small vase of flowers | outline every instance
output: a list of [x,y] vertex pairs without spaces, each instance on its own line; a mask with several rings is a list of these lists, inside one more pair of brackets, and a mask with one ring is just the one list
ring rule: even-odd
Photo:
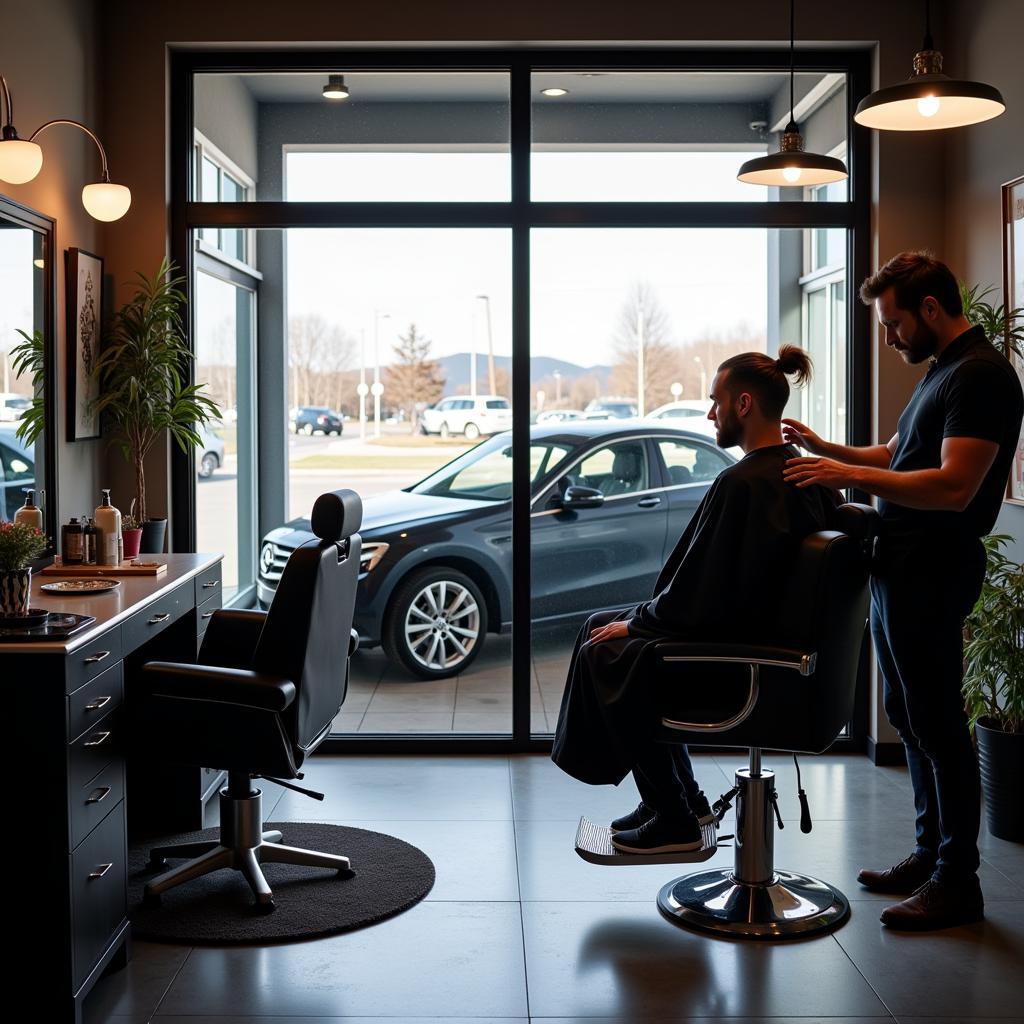
[[2,523],[0,527],[0,616],[7,617],[24,616],[28,614],[31,583],[31,562],[44,552],[47,546],[46,534],[36,528],[24,523]]

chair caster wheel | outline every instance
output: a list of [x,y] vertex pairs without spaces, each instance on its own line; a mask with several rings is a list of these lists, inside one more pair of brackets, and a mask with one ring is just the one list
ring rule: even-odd
[[158,858],[151,857],[145,866],[145,870],[148,872],[162,872],[168,869],[168,865],[166,859],[162,857]]
[[337,877],[347,879],[354,878],[356,874],[355,870],[342,868],[337,870]]
[[142,902],[143,907],[150,909],[154,909],[161,906],[161,898],[160,894],[154,894],[144,891]]

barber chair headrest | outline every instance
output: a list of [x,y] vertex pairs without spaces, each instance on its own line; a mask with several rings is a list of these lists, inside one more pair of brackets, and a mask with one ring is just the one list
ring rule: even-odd
[[856,540],[863,542],[870,542],[878,535],[880,518],[877,511],[870,506],[856,503],[846,503],[839,506],[834,513],[834,528]]
[[314,504],[311,516],[311,530],[323,541],[336,542],[357,532],[362,523],[362,504],[359,495],[350,489],[341,489],[318,496]]

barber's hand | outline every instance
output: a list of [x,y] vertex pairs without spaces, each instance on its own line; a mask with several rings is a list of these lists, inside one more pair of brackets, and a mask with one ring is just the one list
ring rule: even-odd
[[782,437],[784,443],[798,446],[812,453],[822,453],[825,448],[825,443],[821,437],[801,422],[791,419],[782,419]]
[[801,457],[786,460],[783,472],[783,479],[801,488],[814,484],[818,484],[838,490],[855,486],[854,476],[855,470],[849,465],[832,459],[819,457]]
[[593,629],[589,637],[589,642],[593,643],[597,643],[629,636],[627,621],[622,620],[609,623],[604,626]]

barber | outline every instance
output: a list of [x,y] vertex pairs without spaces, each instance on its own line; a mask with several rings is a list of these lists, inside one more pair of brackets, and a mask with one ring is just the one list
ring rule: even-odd
[[886,870],[861,870],[857,880],[869,890],[907,897],[882,911],[881,922],[895,928],[934,929],[982,919],[984,904],[978,879],[980,808],[979,774],[961,694],[963,669],[963,623],[981,592],[986,556],[979,538],[991,532],[1001,504],[1024,413],[1021,384],[1010,362],[964,315],[957,281],[948,267],[924,252],[903,252],[862,283],[860,299],[873,305],[886,342],[909,364],[930,364],[916,387],[888,444],[860,448],[829,443],[798,421],[784,420],[783,437],[817,456],[789,459],[783,477],[800,488],[816,484],[863,490],[878,497],[882,528],[871,583],[871,629],[882,679],[885,712],[905,745],[917,812],[915,852]]

